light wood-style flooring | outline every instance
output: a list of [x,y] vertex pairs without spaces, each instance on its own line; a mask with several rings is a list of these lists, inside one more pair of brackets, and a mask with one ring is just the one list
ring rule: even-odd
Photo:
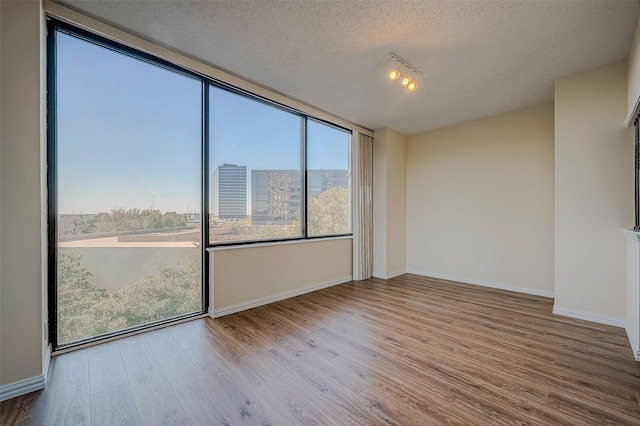
[[282,425],[436,425],[440,424],[517,425],[640,425],[640,363],[635,362],[623,329],[551,315],[553,300],[411,275],[405,275],[386,281],[374,279],[337,286],[218,319],[201,319],[54,357],[47,389],[1,403],[0,424],[5,425]]

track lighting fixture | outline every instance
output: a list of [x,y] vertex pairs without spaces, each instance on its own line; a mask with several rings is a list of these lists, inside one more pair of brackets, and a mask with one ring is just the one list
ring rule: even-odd
[[[395,66],[390,69],[387,74],[388,78],[393,81],[399,80],[400,84],[410,92],[414,92],[417,88],[417,84],[415,80],[417,76],[422,74],[421,70],[415,67],[393,53],[390,53],[391,58],[395,61]],[[398,69],[403,69],[402,74]]]

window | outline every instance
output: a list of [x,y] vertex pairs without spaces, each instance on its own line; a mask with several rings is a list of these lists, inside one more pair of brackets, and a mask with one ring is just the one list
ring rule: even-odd
[[209,239],[211,245],[343,235],[351,233],[351,209],[350,132],[248,96],[212,86],[210,90],[209,145],[210,194]]
[[254,99],[219,88],[210,87],[209,151],[209,169],[211,174],[209,231],[211,244],[237,241],[297,238],[303,236],[301,222],[301,150],[305,119],[299,115]]
[[147,61],[66,28],[50,29],[55,71],[48,108],[55,113],[50,119],[49,166],[53,171],[49,178],[52,230],[51,240],[52,262],[52,343],[56,349],[169,320],[203,313],[202,177],[202,101],[203,85],[200,79]]
[[207,312],[207,247],[214,245],[288,240],[346,235],[351,233],[351,132],[313,118],[301,112],[227,86],[164,61],[51,19],[48,34],[48,112],[49,304],[51,341],[55,350]]
[[340,129],[312,120],[308,120],[307,141],[307,236],[314,236],[349,234],[351,227],[351,209],[350,134]]

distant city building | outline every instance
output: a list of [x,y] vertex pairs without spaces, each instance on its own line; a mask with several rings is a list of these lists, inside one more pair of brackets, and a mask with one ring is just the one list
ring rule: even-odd
[[247,204],[246,181],[247,177],[246,166],[240,166],[232,164],[223,164],[216,169],[212,175],[211,184],[211,214],[220,219],[241,219],[247,217]]
[[349,170],[309,170],[307,174],[307,181],[308,195],[314,197],[332,187],[349,188]]
[[[251,170],[251,224],[275,224],[288,225],[298,218],[301,205],[301,179],[299,170]],[[307,175],[307,181],[308,195],[313,197],[332,187],[339,187],[348,188],[348,170],[308,170]]]

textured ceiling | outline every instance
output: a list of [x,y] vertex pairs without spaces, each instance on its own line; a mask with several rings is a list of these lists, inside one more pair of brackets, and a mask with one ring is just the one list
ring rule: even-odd
[[[553,100],[554,79],[627,58],[640,9],[640,3],[634,1],[574,2],[514,2],[340,1],[72,1],[60,2],[95,18],[179,51],[357,124],[372,129],[390,127],[405,134],[412,134]],[[385,78],[390,64],[389,52],[395,53],[423,70],[417,92],[409,93]]]

